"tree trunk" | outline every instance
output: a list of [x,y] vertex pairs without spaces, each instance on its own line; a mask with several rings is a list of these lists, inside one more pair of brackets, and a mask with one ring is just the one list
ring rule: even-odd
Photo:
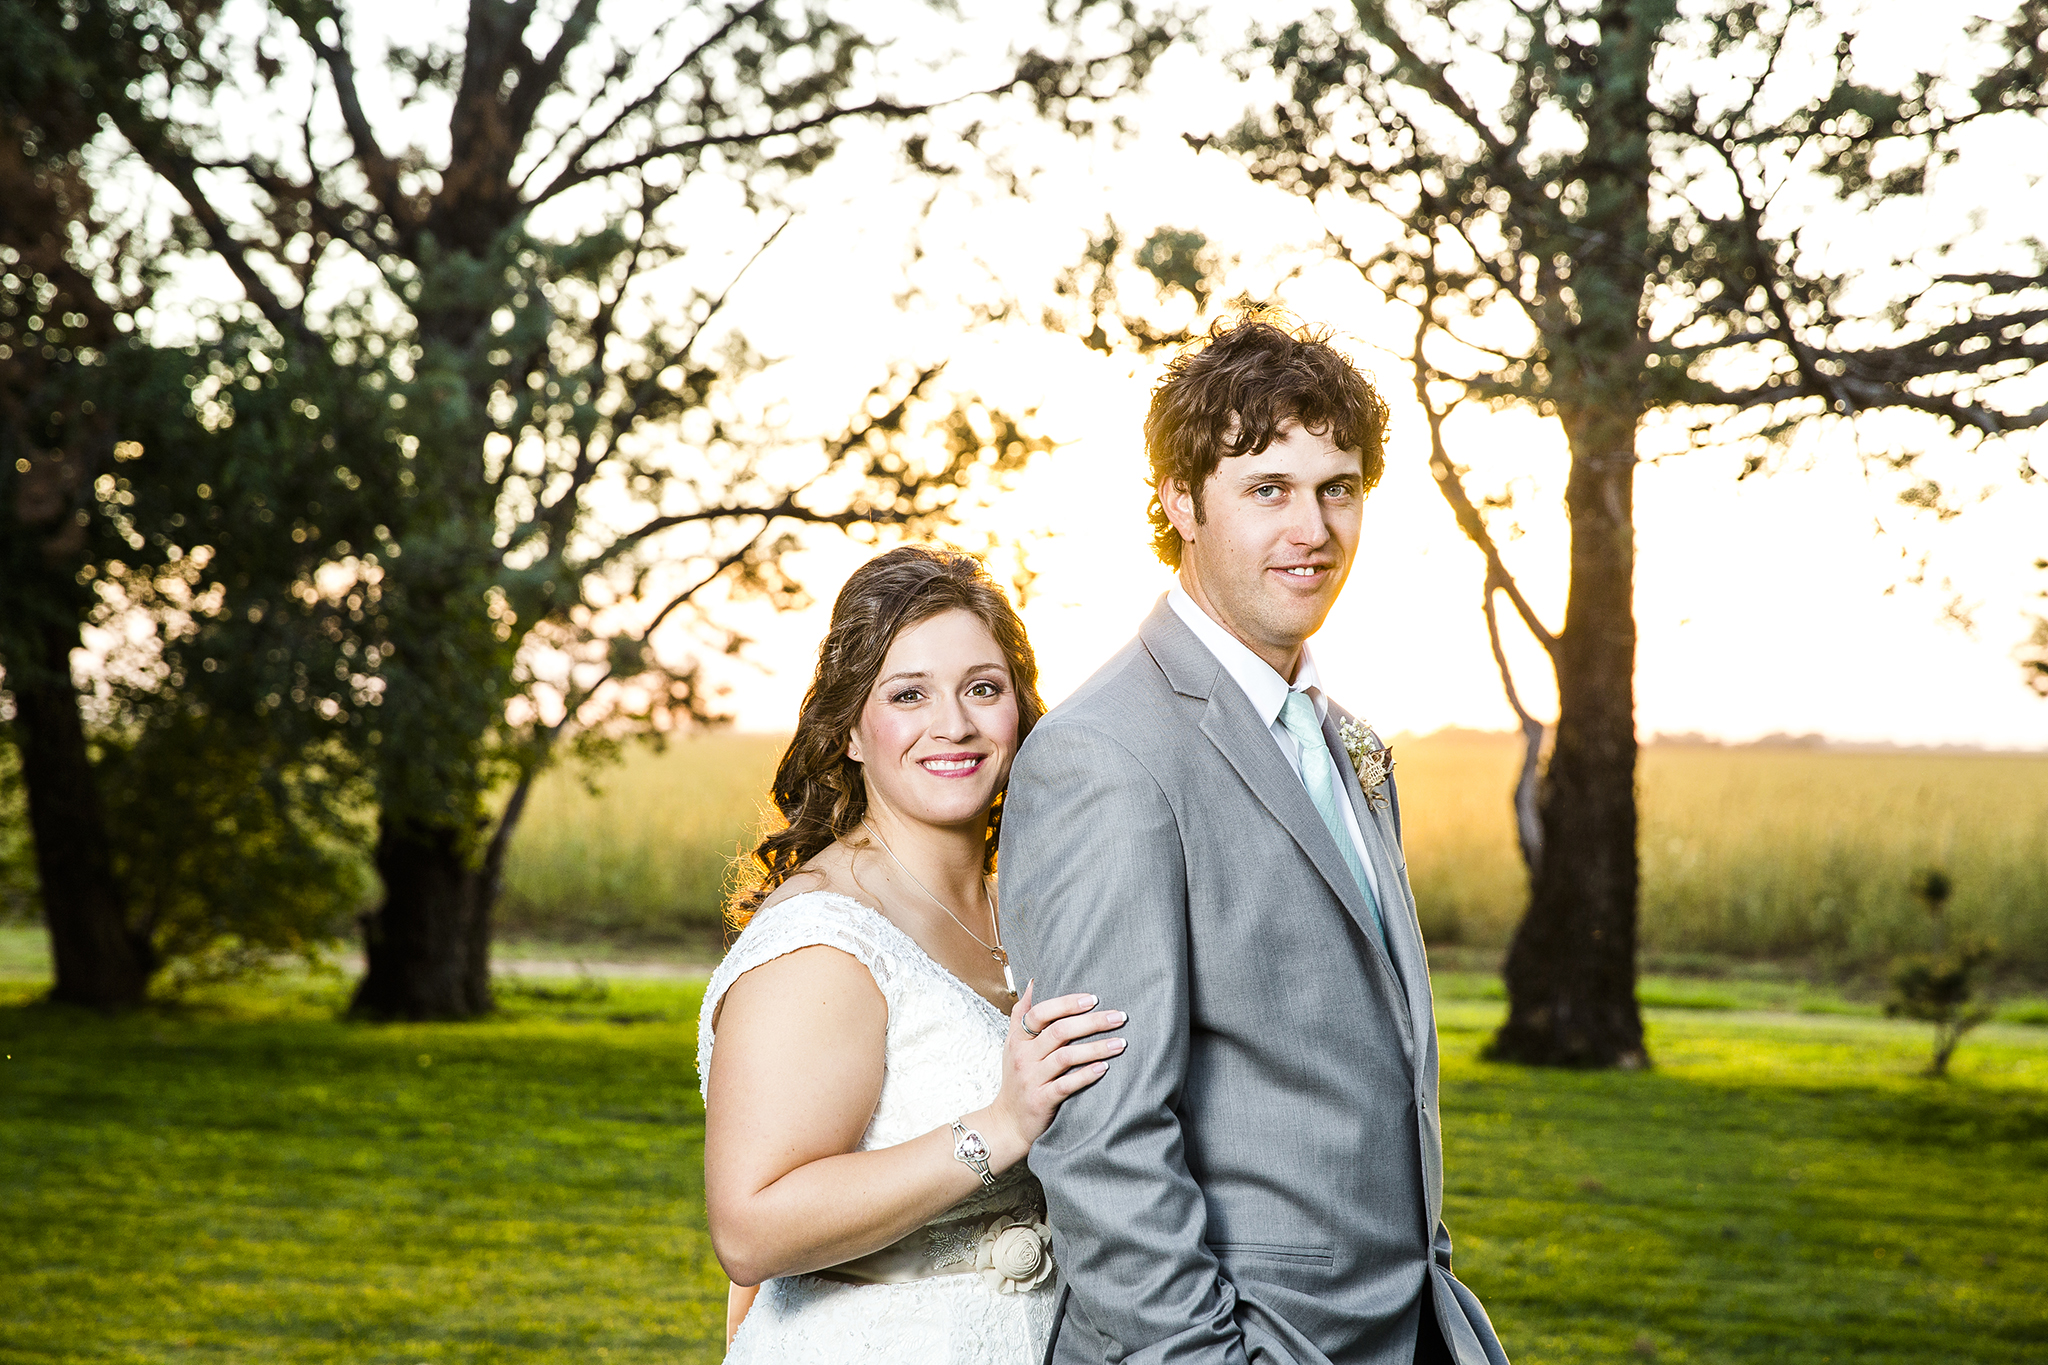
[[1632,613],[1634,415],[1608,410],[1567,426],[1574,453],[1566,498],[1572,533],[1571,572],[1566,622],[1558,648],[1559,722],[1540,794],[1543,854],[1532,884],[1531,903],[1512,943],[1504,973],[1511,1009],[1489,1052],[1501,1059],[1548,1065],[1634,1068],[1648,1064],[1635,989],[1636,922],[1639,890],[1633,701],[1636,631]]
[[34,624],[19,637],[8,680],[17,709],[14,724],[44,910],[56,973],[50,1000],[111,1010],[141,1003],[156,963],[148,938],[130,930],[127,901],[114,872],[106,824],[70,672],[69,653],[77,638],[75,625]]
[[387,816],[381,819],[375,862],[386,892],[382,906],[364,918],[366,972],[354,995],[350,1012],[366,1017],[455,1020],[473,1018],[492,1009],[488,962],[490,878],[470,861],[463,832],[453,827]]

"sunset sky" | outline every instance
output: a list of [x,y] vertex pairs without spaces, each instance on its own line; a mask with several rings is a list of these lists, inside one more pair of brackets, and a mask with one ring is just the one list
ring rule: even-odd
[[[1367,507],[1364,549],[1345,595],[1313,648],[1338,698],[1387,733],[1511,725],[1478,612],[1481,568],[1427,474],[1425,428],[1411,395],[1404,347],[1413,323],[1341,266],[1306,264],[1326,225],[1306,204],[1254,186],[1220,155],[1196,156],[1180,136],[1227,128],[1257,94],[1227,74],[1221,58],[1261,6],[1227,0],[1209,7],[1207,48],[1178,46],[1123,109],[1135,133],[1078,142],[1032,120],[1021,104],[970,101],[956,112],[993,124],[979,154],[935,136],[931,155],[968,168],[941,188],[897,170],[893,130],[856,130],[840,154],[793,193],[799,214],[733,292],[729,323],[778,363],[748,385],[749,399],[782,414],[792,435],[838,429],[891,362],[950,359],[947,382],[1032,420],[1060,443],[967,530],[1026,537],[1040,581],[1025,614],[1042,659],[1047,699],[1063,697],[1126,638],[1168,582],[1148,550],[1140,424],[1156,366],[1097,354],[1037,323],[1054,278],[1110,216],[1140,239],[1161,225],[1202,231],[1236,268],[1230,283],[1333,330],[1393,403],[1388,473]],[[2024,689],[2013,653],[2048,582],[2048,480],[2018,481],[2019,446],[1975,456],[1919,427],[1808,431],[1764,476],[1736,481],[1749,447],[1738,444],[1646,463],[1637,479],[1640,732],[1699,731],[1737,741],[1781,730],[1860,740],[2048,748],[2048,703]],[[1473,413],[1454,422],[1450,442],[1478,497],[1512,486],[1517,506],[1499,525],[1508,561],[1548,623],[1562,625],[1566,536],[1560,499],[1566,459],[1556,424],[1521,415]],[[1843,264],[1908,232],[1935,238],[1974,221],[1990,236],[2019,237],[2048,217],[2048,148],[1989,130],[1910,217],[1832,223]],[[917,94],[953,93],[1001,82],[1010,44],[1029,41],[1036,7],[970,6],[971,22],[952,27],[912,0],[877,0],[846,11],[899,38],[889,58]],[[788,728],[824,624],[824,605],[780,618],[748,604],[727,613],[757,640],[729,701],[745,729]],[[398,111],[376,72],[386,39],[435,37],[459,10],[383,2],[352,7],[366,99],[433,149],[446,124]],[[1930,30],[1922,5],[1868,4],[1855,51],[1865,76],[1899,75],[1910,60],[1958,60],[1962,18]],[[694,207],[700,282],[724,277],[751,253],[767,226],[718,189]],[[1915,472],[1975,500],[1949,522],[1898,505],[1903,476],[1869,469],[1858,454],[1916,440],[1931,452]],[[824,542],[802,558],[807,583],[826,603],[860,553]],[[1546,715],[1555,703],[1534,646],[1511,624],[1508,638],[1525,698]],[[984,154],[1024,173],[1025,200],[974,172]],[[976,326],[971,307],[1008,302],[1013,321]],[[626,26],[654,23],[652,13],[618,5],[607,13]]]
[[[1645,463],[1637,478],[1640,733],[1698,731],[1737,741],[1780,730],[1857,740],[2048,748],[2048,704],[2023,687],[2013,652],[2048,581],[2048,481],[2019,482],[2017,448],[1975,456],[1919,427],[1811,430],[1764,475],[1737,482],[1748,444]],[[1481,565],[1428,476],[1426,430],[1411,393],[1405,346],[1413,323],[1340,267],[1324,265],[1287,280],[1321,230],[1306,205],[1252,185],[1221,158],[1190,153],[1179,135],[1229,124],[1246,94],[1210,57],[1186,48],[1171,55],[1135,111],[1140,134],[1124,146],[1075,149],[1049,135],[1018,136],[1047,166],[1027,204],[996,194],[949,193],[919,229],[927,254],[916,275],[934,299],[1001,288],[1034,301],[1108,214],[1140,238],[1159,225],[1199,229],[1244,265],[1234,283],[1277,296],[1301,319],[1326,325],[1379,383],[1394,408],[1387,475],[1367,506],[1364,549],[1341,603],[1312,647],[1337,696],[1385,732],[1512,726],[1478,613]],[[1032,467],[992,516],[1009,533],[1054,532],[1031,550],[1042,577],[1026,615],[1043,664],[1048,701],[1065,695],[1129,635],[1169,580],[1148,549],[1140,423],[1157,366],[1093,355],[1071,338],[1016,325],[964,331],[950,304],[928,303],[901,314],[891,306],[919,185],[877,188],[855,153],[817,182],[815,202],[744,285],[747,335],[766,351],[791,357],[782,381],[823,425],[858,399],[878,354],[953,355],[950,378],[1012,408],[1038,407],[1041,425],[1064,444]],[[1519,480],[1506,557],[1548,623],[1562,624],[1567,537],[1561,501],[1566,456],[1556,424],[1517,414],[1470,414],[1451,429],[1453,457],[1471,467],[1475,497]],[[1922,213],[1931,234],[1976,214],[1992,228],[2048,217],[2048,149],[1988,141]],[[773,730],[790,724],[824,620],[822,610],[775,621],[751,617],[769,673],[747,675],[734,699],[742,726]],[[1898,505],[1901,475],[1868,471],[1857,450],[1917,439],[1931,452],[1914,473],[1983,499],[1949,522]],[[1858,51],[1867,71],[1916,53],[1909,6],[1877,6]],[[1555,705],[1539,652],[1512,624],[1507,629],[1523,695],[1543,715]],[[818,554],[814,586],[833,588],[858,556]],[[1841,223],[1846,252],[1870,225]]]

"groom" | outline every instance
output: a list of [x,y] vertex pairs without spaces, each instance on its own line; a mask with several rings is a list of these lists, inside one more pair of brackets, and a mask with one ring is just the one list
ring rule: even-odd
[[[1245,320],[1174,362],[1146,417],[1156,551],[1180,576],[1128,646],[1035,727],[1014,766],[1001,817],[1002,930],[1020,977],[1036,977],[1038,998],[1085,989],[1128,1015],[1128,1048],[1101,1083],[1070,1097],[1029,1157],[1048,1197],[1057,1260],[1066,1285],[1046,1360],[1074,1365],[1321,1365],[1325,1362],[1506,1364],[1480,1302],[1451,1275],[1451,1240],[1443,1224],[1435,1029],[1426,960],[1406,875],[1393,782],[1362,786],[1305,641],[1324,623],[1359,550],[1362,502],[1382,471],[1386,406],[1365,379],[1320,338]],[[1375,656],[1396,667],[1390,640]]]

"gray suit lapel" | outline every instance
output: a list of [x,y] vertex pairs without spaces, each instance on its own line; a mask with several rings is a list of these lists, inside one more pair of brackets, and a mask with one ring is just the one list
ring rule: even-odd
[[1375,872],[1389,945],[1399,970],[1412,1023],[1428,1021],[1433,1028],[1433,1012],[1428,985],[1426,950],[1392,815],[1392,777],[1388,779],[1387,801],[1376,803],[1368,799],[1343,747],[1338,728],[1340,720],[1354,719],[1334,703],[1327,708],[1324,724],[1325,738],[1337,762]]
[[[1391,1000],[1398,1001],[1405,1025],[1402,1043],[1412,1063],[1415,1058],[1413,1008],[1403,982],[1384,951],[1371,909],[1302,784],[1244,694],[1224,668],[1162,600],[1141,627],[1140,636],[1178,693],[1208,700],[1201,728],[1269,812],[1281,823],[1360,928]],[[1384,886],[1397,879],[1382,868],[1377,874]],[[1368,832],[1365,843],[1372,853],[1375,841]],[[1340,760],[1343,772],[1349,772],[1348,760]],[[1370,828],[1361,816],[1361,830]]]

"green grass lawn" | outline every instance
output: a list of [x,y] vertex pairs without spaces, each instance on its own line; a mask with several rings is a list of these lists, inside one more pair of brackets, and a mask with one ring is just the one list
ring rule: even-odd
[[[0,1361],[715,1361],[724,1287],[703,1229],[692,982],[508,985],[501,1016],[477,1025],[368,1026],[337,1021],[342,983],[292,977],[117,1021],[23,1006],[38,986],[24,978],[0,984]],[[1441,990],[1449,1212],[1461,1275],[1481,1293],[1520,1365],[1572,1362],[2048,1362],[2048,1030],[1993,1024],[1966,1041],[1949,1082],[1922,1081],[1923,1032],[1868,1017],[1658,1009],[1650,1014],[1657,1071],[1640,1075],[1533,1072],[1475,1060],[1500,1007],[1454,973]]]
[[726,1287],[703,1232],[700,1106],[694,1080],[695,985],[613,986],[599,999],[569,983],[555,1000],[508,992],[501,1017],[467,1026],[361,1026],[336,1021],[342,986],[306,983],[116,1022],[65,1012],[0,1007],[0,1162],[0,1361],[474,1362],[716,1359]]

